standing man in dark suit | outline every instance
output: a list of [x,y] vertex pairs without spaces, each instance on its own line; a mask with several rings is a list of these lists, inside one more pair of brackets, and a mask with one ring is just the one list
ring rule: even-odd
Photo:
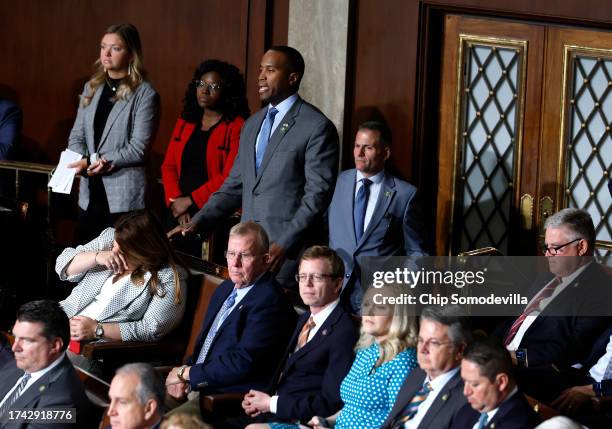
[[360,282],[360,258],[366,256],[392,256],[396,255],[417,256],[426,256],[423,219],[417,196],[417,189],[412,185],[395,177],[385,170],[385,163],[391,153],[391,132],[385,124],[373,121],[360,124],[354,143],[354,157],[356,168],[345,171],[339,175],[329,210],[329,244],[342,258],[345,264],[345,280],[342,294],[354,313],[359,313],[363,294]]
[[246,413],[254,419],[241,419],[229,423],[231,427],[241,427],[250,422],[301,422],[305,424],[315,415],[332,415],[342,407],[340,395],[340,384],[350,369],[354,357],[353,348],[358,336],[358,329],[352,317],[340,304],[339,295],[342,283],[343,269],[343,262],[334,251],[325,246],[313,246],[304,252],[300,262],[298,278],[300,289],[300,295],[304,303],[309,306],[309,311],[302,315],[290,342],[280,369],[267,392],[252,390],[245,396],[242,405]]
[[0,99],[0,160],[4,160],[11,159],[11,155],[14,150],[20,135],[21,130],[22,114],[17,104],[11,101],[4,99]]
[[70,338],[68,318],[57,302],[46,300],[25,303],[18,311],[13,330],[15,339],[12,349],[16,360],[3,366],[0,372],[0,429],[13,429],[33,427],[25,422],[7,421],[11,411],[26,409],[36,409],[40,410],[52,408],[74,413],[76,423],[59,423],[53,427],[62,428],[89,427],[89,403],[82,384],[74,368],[65,353]]
[[185,400],[189,391],[193,391],[187,404],[181,406],[181,411],[199,414],[198,393],[244,392],[252,388],[264,388],[272,377],[295,325],[296,314],[284,295],[279,285],[267,271],[269,260],[268,250],[269,246],[268,237],[261,226],[253,222],[244,222],[234,226],[230,231],[226,254],[230,279],[222,283],[215,291],[210,303],[192,356],[184,365],[174,368],[168,375],[166,382],[169,395],[179,400]]
[[460,375],[460,365],[463,353],[471,337],[466,314],[457,306],[450,305],[443,307],[425,307],[420,317],[420,328],[417,346],[417,356],[419,367],[413,370],[406,378],[399,392],[394,405],[382,427],[386,429],[425,429],[429,428],[444,429],[449,428],[456,413],[466,402],[463,392],[463,382]]
[[[585,210],[566,208],[551,216],[545,221],[545,240],[544,253],[548,261],[550,274],[535,286],[530,293],[531,300],[521,315],[501,326],[497,332],[517,364],[522,367],[551,369],[555,371],[564,371],[585,358],[595,341],[610,324],[610,313],[609,304],[612,300],[612,291],[609,286],[610,277],[594,259],[595,231],[591,217]],[[518,377],[520,385],[523,376],[519,373]]]
[[488,339],[475,341],[466,348],[461,365],[461,376],[464,382],[464,394],[469,402],[457,414],[452,427],[458,429],[483,428],[510,429],[532,429],[538,424],[538,417],[516,385],[513,375],[513,365],[509,354],[500,343]]
[[121,429],[159,429],[164,413],[165,388],[163,380],[150,364],[142,363],[130,363],[118,369],[110,385],[109,394],[110,404],[107,411],[111,425],[108,429],[112,428]]
[[299,253],[310,244],[321,243],[327,241],[320,235],[323,230],[322,217],[330,202],[337,173],[339,154],[338,134],[332,122],[315,107],[302,100],[297,94],[304,71],[304,61],[300,53],[292,47],[278,46],[268,49],[261,61],[259,77],[259,98],[268,105],[247,120],[242,129],[238,155],[228,177],[220,188],[194,217],[191,223],[175,228],[169,235],[200,229],[209,231],[221,220],[242,207],[242,221],[252,220],[264,226],[272,242],[269,251],[271,270],[276,272],[282,267],[277,278],[282,285],[293,285]]

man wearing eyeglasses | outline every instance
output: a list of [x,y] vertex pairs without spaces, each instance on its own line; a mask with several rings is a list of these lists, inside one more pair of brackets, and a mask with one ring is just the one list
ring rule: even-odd
[[410,372],[404,381],[392,409],[382,427],[386,429],[424,429],[429,428],[444,429],[449,427],[456,412],[467,403],[463,393],[463,385],[459,369],[463,352],[471,337],[467,316],[459,306],[450,305],[442,307],[425,307],[420,315],[420,328],[417,343],[417,356],[419,367]]
[[190,392],[197,391],[205,394],[231,392],[243,392],[253,388],[264,388],[272,377],[295,325],[296,315],[272,274],[267,271],[269,260],[268,250],[269,244],[267,234],[259,224],[252,222],[244,222],[236,225],[230,231],[226,254],[230,279],[218,286],[212,297],[192,356],[184,365],[172,369],[167,378],[166,384],[169,395],[182,402],[189,396],[190,401],[180,407],[180,411],[199,415],[198,395]]
[[497,331],[512,356],[514,363],[522,367],[550,369],[556,371],[565,370],[585,358],[595,341],[610,323],[610,314],[611,291],[609,278],[602,267],[594,261],[595,230],[591,217],[585,210],[566,208],[548,218],[545,224],[545,237],[544,254],[547,258],[550,275],[530,290],[531,299],[521,315],[509,321]]
[[352,317],[340,304],[339,297],[344,269],[343,262],[334,251],[325,246],[314,246],[305,250],[301,258],[297,277],[302,300],[310,308],[299,319],[283,361],[267,392],[252,390],[245,396],[242,405],[244,410],[250,418],[237,420],[227,424],[231,427],[243,427],[250,422],[301,422],[305,424],[315,415],[331,416],[343,406],[340,396],[340,384],[350,369],[354,357],[353,348],[358,335],[358,329]]

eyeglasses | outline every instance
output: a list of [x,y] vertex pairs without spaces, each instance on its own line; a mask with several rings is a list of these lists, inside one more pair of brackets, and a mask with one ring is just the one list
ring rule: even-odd
[[194,83],[197,89],[207,89],[211,92],[215,92],[222,88],[220,83],[210,83],[200,80],[194,80]]
[[436,350],[443,346],[450,344],[451,344],[451,341],[446,341],[444,342],[434,338],[430,338],[426,340],[420,337],[417,340],[417,345],[422,346],[424,346],[433,350]]
[[316,284],[322,284],[326,278],[334,278],[338,277],[332,274],[314,273],[309,274],[295,274],[295,280],[299,283],[306,284],[309,280]]
[[577,238],[573,240],[564,244],[556,246],[549,246],[545,244],[542,248],[543,255],[544,253],[545,255],[548,251],[551,255],[556,255],[564,252],[560,252],[560,250],[569,245],[573,243],[582,239],[583,238]]
[[226,251],[225,250],[224,255],[227,260],[234,260],[238,258],[245,262],[249,262],[253,260],[258,255],[244,252]]

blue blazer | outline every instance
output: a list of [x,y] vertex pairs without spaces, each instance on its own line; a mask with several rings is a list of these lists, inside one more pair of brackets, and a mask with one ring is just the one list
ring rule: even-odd
[[[280,287],[270,274],[266,273],[257,281],[249,292],[232,311],[220,327],[204,362],[192,366],[189,373],[191,388],[205,393],[234,392],[248,391],[250,389],[263,389],[268,386],[279,363],[296,321],[296,313],[285,297]],[[210,303],[192,356],[187,363],[191,365],[196,361],[215,317],[234,286],[233,282],[226,280],[216,289]]]
[[0,99],[0,160],[8,160],[20,135],[21,130],[22,114],[17,104],[11,101]]
[[355,168],[340,173],[328,213],[329,235],[329,246],[336,251],[343,260],[345,265],[344,293],[355,294],[350,300],[353,310],[361,304],[360,271],[360,258],[366,256],[393,256],[397,255],[418,256],[426,256],[423,218],[417,196],[417,190],[414,186],[387,173],[385,175],[371,221],[360,240],[356,240],[353,217],[356,173]]
[[294,353],[299,333],[310,316],[310,311],[301,315],[286,352],[282,371],[269,392],[279,395],[275,419],[288,420],[297,419],[304,423],[314,416],[329,416],[339,410],[343,405],[340,395],[340,385],[352,365],[354,357],[353,349],[358,336],[358,329],[353,317],[339,304],[328,317],[312,339],[303,347]]
[[[532,429],[539,423],[539,419],[529,404],[520,390],[500,405],[498,411],[493,417],[485,426],[488,429]],[[475,423],[479,421],[480,413],[476,412],[468,403],[464,407],[459,410],[452,426],[453,429],[471,429]]]
[[[17,400],[10,409],[34,409],[55,408],[59,409],[70,408],[76,408],[76,424],[65,423],[50,425],[55,428],[85,428],[92,427],[90,416],[90,404],[81,381],[68,357],[64,356],[59,364],[45,374],[27,389]],[[2,367],[0,374],[0,401],[4,398],[24,372],[12,362]],[[9,423],[0,423],[0,429],[22,429],[39,427],[33,424],[7,422]]]

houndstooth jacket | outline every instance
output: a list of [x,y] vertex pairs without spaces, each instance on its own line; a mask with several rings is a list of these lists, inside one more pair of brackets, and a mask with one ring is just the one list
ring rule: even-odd
[[[186,287],[186,271],[179,268],[181,303],[175,305],[175,283],[172,269],[168,267],[158,271],[159,287],[164,296],[152,295],[147,286],[152,274],[147,272],[144,277],[144,285],[136,285],[130,279],[116,292],[109,305],[98,318],[101,323],[119,323],[122,341],[156,341],[164,336],[180,323],[185,309]],[[57,257],[56,270],[60,279],[78,283],[69,296],[59,303],[69,317],[77,316],[99,293],[104,283],[114,273],[103,266],[97,266],[83,273],[68,276],[65,272],[66,268],[76,255],[83,252],[111,250],[114,239],[114,228],[107,228],[96,238],[87,244],[71,248],[67,248]]]

